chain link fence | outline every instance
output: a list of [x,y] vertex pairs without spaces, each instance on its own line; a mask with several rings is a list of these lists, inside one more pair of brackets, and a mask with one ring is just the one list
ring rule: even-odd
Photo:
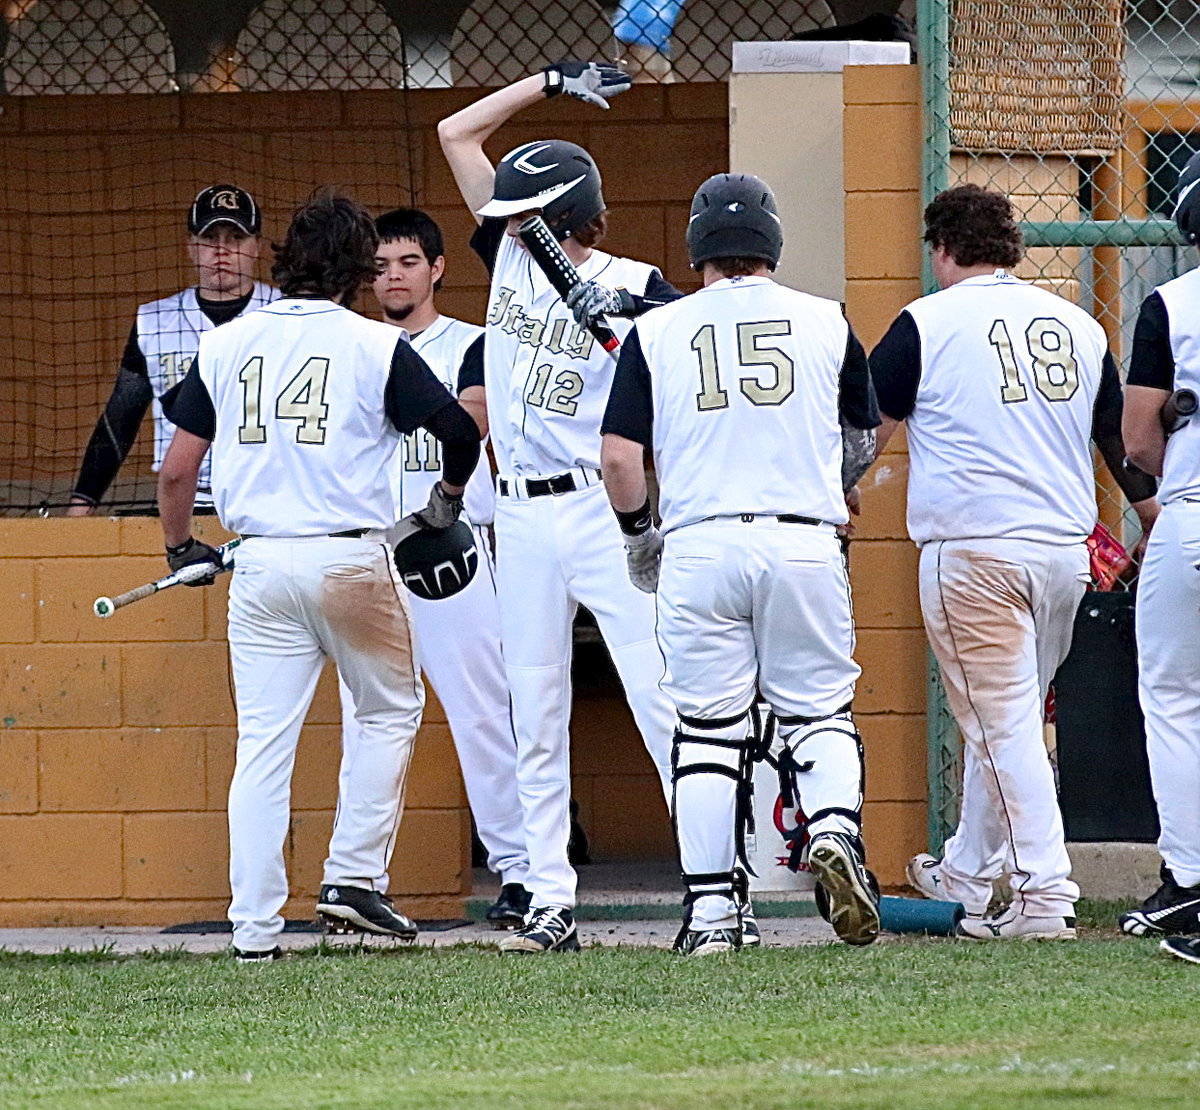
[[[1200,146],[1200,6],[1192,0],[919,0],[918,17],[926,115],[923,189],[927,200],[951,183],[971,181],[1008,192],[1022,215],[1028,254],[1018,273],[1080,304],[1102,322],[1122,372],[1127,368],[1134,324],[1142,301],[1154,286],[1195,266],[1199,258],[1182,244],[1170,219],[1179,169]],[[961,763],[958,730],[946,708],[935,668],[931,668],[929,725],[930,841],[936,851],[957,822]],[[1138,521],[1103,468],[1096,473],[1101,520],[1130,552],[1141,539]],[[1130,590],[1136,582],[1136,564],[1122,573],[1113,588]]]

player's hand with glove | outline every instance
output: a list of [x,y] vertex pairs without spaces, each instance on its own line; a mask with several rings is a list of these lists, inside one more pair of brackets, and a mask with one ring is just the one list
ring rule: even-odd
[[[172,571],[176,572],[190,565],[206,563],[214,564],[217,569],[224,565],[221,553],[211,546],[189,536],[185,542],[175,547],[167,546],[166,551],[167,561]],[[216,573],[184,584],[188,586],[206,586],[214,584]]]
[[447,493],[443,482],[439,480],[433,485],[428,503],[425,508],[413,513],[413,520],[426,530],[441,530],[449,527],[457,521],[463,509],[463,499],[461,494],[454,496]]
[[565,94],[604,109],[610,108],[607,100],[629,89],[632,83],[628,74],[613,66],[603,63],[565,60],[543,68],[545,80],[544,91],[547,98]]
[[629,577],[636,588],[645,593],[655,593],[658,584],[664,540],[657,528],[651,525],[647,530],[637,535],[624,534],[623,538],[625,544]]
[[624,315],[633,303],[627,292],[622,296],[623,291],[614,289],[596,281],[589,281],[576,285],[564,300],[580,327],[586,329],[600,317],[611,315]]

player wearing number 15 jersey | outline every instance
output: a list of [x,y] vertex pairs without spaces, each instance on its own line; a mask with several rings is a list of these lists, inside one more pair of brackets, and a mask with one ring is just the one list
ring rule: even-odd
[[[909,457],[908,528],[920,550],[920,597],[925,624],[965,746],[961,820],[940,861],[925,854],[909,862],[909,882],[927,896],[961,902],[969,913],[959,930],[973,939],[1074,938],[1077,885],[1072,881],[1051,766],[1043,743],[1042,720],[1046,689],[1070,646],[1074,617],[1088,580],[1087,538],[1096,521],[1092,439],[1146,526],[1156,514],[1152,481],[1122,469],[1120,382],[1101,326],[1082,309],[1009,273],[1024,255],[1021,234],[1007,196],[966,184],[941,193],[925,211],[926,238],[940,291],[911,303],[870,356],[883,421],[879,451],[902,420],[907,426]],[[994,878],[1010,875],[1013,903],[1002,916],[984,921]]]
[[207,552],[188,535],[196,473],[211,442],[214,499],[223,526],[242,534],[229,599],[229,638],[238,716],[237,758],[229,799],[233,942],[242,959],[271,958],[284,923],[279,913],[289,892],[283,850],[289,826],[289,786],[298,738],[326,656],[351,690],[358,741],[344,750],[338,804],[317,912],[351,926],[412,940],[414,923],[391,908],[380,887],[397,834],[413,738],[420,720],[424,692],[415,663],[408,604],[385,537],[397,515],[389,471],[403,436],[425,426],[443,442],[443,473],[420,517],[431,528],[451,525],[479,453],[479,430],[397,329],[355,314],[346,307],[363,281],[375,277],[377,237],[370,214],[348,198],[320,192],[296,213],[272,271],[285,297],[202,338],[197,359],[175,395],[166,398],[168,417],[179,426],[160,472],[159,503],[172,567],[203,561]]

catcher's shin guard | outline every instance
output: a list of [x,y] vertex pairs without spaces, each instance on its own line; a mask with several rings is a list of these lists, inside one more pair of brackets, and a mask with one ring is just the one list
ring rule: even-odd
[[783,803],[787,808],[797,804],[805,816],[805,835],[796,838],[789,866],[798,870],[809,839],[820,832],[838,832],[857,838],[860,832],[865,777],[862,742],[851,717],[850,706],[846,706],[829,716],[813,718],[796,716],[774,718],[783,747],[778,759],[772,760],[779,774]]
[[[681,877],[686,889],[683,901],[683,921],[673,945],[675,951],[687,954],[695,948],[696,935],[715,932],[729,935],[733,940],[733,947],[740,948],[743,943],[743,913],[748,904],[748,881],[745,871],[736,867],[729,871],[708,873],[683,873]],[[712,899],[717,906],[734,906],[733,915],[726,915],[725,923],[715,925],[695,921],[695,908],[700,899]]]

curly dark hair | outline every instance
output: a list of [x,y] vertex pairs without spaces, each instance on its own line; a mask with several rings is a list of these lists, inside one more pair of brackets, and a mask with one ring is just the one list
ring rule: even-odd
[[285,296],[319,296],[350,303],[362,284],[377,276],[375,255],[379,240],[372,217],[360,204],[328,187],[315,189],[304,205],[297,209],[282,244],[272,243],[277,258],[272,267],[272,277]]
[[926,228],[924,240],[935,248],[943,247],[958,265],[964,267],[985,264],[1008,268],[1016,266],[1024,255],[1023,237],[1015,218],[1012,204],[1006,195],[973,184],[962,184],[943,191],[925,208],[924,217]]

